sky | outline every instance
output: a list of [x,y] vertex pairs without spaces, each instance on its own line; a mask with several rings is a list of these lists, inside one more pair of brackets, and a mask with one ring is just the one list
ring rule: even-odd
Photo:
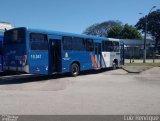
[[[53,30],[66,32],[77,33],[81,33],[89,26],[96,23],[99,23],[110,20],[118,20],[125,24],[127,23],[131,25],[135,25],[141,17],[149,13],[150,9],[154,6],[156,6],[156,9],[160,9],[160,0],[0,0],[0,21],[3,21],[10,22],[13,26],[18,27],[25,27],[41,29]],[[143,15],[138,14],[143,12]]]

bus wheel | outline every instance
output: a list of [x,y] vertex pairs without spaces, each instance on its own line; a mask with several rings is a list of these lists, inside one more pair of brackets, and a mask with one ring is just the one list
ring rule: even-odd
[[112,67],[113,71],[114,70],[118,68],[118,60],[116,58],[113,62]]
[[73,76],[77,76],[79,73],[80,69],[78,64],[77,63],[73,63],[71,66],[71,75]]
[[114,71],[117,67],[117,64],[114,62],[113,61],[112,68]]

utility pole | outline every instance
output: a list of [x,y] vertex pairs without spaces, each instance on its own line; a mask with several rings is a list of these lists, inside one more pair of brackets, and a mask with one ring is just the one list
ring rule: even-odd
[[144,53],[143,57],[144,55],[143,59],[143,63],[146,63],[146,41],[147,29],[147,20],[148,14],[145,18],[145,29],[144,42]]

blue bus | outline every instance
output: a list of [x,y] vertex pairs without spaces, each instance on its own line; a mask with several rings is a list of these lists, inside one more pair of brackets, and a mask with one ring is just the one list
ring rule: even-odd
[[3,32],[0,32],[0,72],[4,71],[3,70],[3,63],[2,59],[3,59],[2,53],[3,47]]
[[8,70],[17,71],[35,74],[46,74],[61,73],[70,72],[73,76],[77,76],[80,71],[87,70],[104,68],[111,67],[118,67],[120,63],[120,56],[119,41],[111,41],[107,38],[98,37],[94,36],[83,35],[61,32],[51,31],[35,29],[31,29],[23,27],[19,27],[21,28],[16,28],[6,31],[4,35],[4,52],[3,50],[4,58],[4,70]]

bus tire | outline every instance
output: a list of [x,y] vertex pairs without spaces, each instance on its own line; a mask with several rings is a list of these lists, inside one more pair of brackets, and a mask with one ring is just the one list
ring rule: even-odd
[[112,64],[112,69],[114,70],[118,68],[118,61],[119,60],[115,59]]
[[71,75],[75,77],[75,76],[79,75],[80,69],[79,65],[77,63],[73,63],[71,66],[71,70],[69,71],[71,71]]
[[114,71],[117,67],[115,62],[113,62],[112,67],[112,68]]

